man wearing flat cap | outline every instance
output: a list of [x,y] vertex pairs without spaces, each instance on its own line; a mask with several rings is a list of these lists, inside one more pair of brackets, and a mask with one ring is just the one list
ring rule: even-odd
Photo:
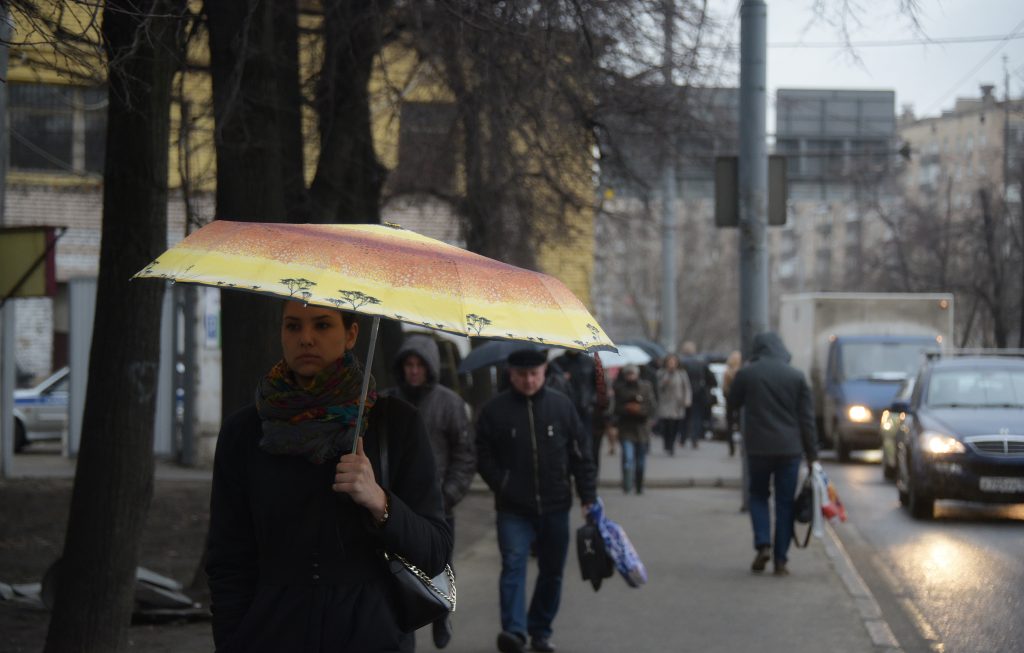
[[[528,640],[532,651],[555,651],[551,641],[552,625],[559,606],[563,573],[569,546],[569,513],[573,500],[573,483],[585,511],[596,499],[596,474],[590,451],[590,438],[569,396],[545,386],[547,351],[526,347],[508,355],[510,388],[494,397],[480,409],[476,433],[478,471],[494,494],[498,540],[502,561],[499,589],[502,627],[496,643],[502,653],[526,652]],[[536,552],[539,571],[528,612],[526,602],[527,569],[532,544]]]

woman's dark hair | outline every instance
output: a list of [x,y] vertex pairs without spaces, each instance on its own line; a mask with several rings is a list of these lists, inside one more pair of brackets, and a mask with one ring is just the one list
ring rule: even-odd
[[[329,310],[338,312],[341,316],[343,325],[347,330],[356,321],[357,317],[354,312],[327,307],[322,307]],[[298,300],[286,299],[281,302],[281,312],[283,317],[284,310],[288,303],[289,302]]]

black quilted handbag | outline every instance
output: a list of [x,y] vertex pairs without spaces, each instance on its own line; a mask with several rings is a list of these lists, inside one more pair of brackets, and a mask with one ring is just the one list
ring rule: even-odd
[[[400,555],[384,551],[383,555],[392,578],[397,605],[396,618],[399,627],[405,632],[411,632],[435,621],[456,610],[456,590],[454,573],[450,565],[446,564],[444,570],[434,578],[431,577]],[[386,490],[388,486],[388,475],[387,434],[382,428],[379,437],[379,443],[381,478],[381,486]]]

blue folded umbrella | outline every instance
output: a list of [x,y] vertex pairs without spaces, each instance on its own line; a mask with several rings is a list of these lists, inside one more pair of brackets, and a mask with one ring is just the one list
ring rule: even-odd
[[603,501],[599,498],[589,509],[588,519],[597,525],[605,544],[606,553],[613,561],[616,569],[631,587],[638,587],[647,582],[647,574],[646,569],[630,540],[621,526],[604,515]]

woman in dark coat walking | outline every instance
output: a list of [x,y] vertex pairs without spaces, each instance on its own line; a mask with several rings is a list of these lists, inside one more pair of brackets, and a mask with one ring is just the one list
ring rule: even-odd
[[[283,359],[260,381],[254,404],[229,417],[222,427],[215,454],[207,560],[215,645],[218,652],[299,652],[364,653],[414,650],[413,634],[402,632],[396,624],[392,586],[379,551],[398,552],[432,577],[441,571],[450,557],[452,543],[427,434],[413,407],[396,398],[367,397],[367,415],[355,452],[351,454],[363,370],[351,352],[359,332],[354,320],[336,310],[287,302],[282,321]],[[388,437],[389,488],[380,487],[379,440]]]

